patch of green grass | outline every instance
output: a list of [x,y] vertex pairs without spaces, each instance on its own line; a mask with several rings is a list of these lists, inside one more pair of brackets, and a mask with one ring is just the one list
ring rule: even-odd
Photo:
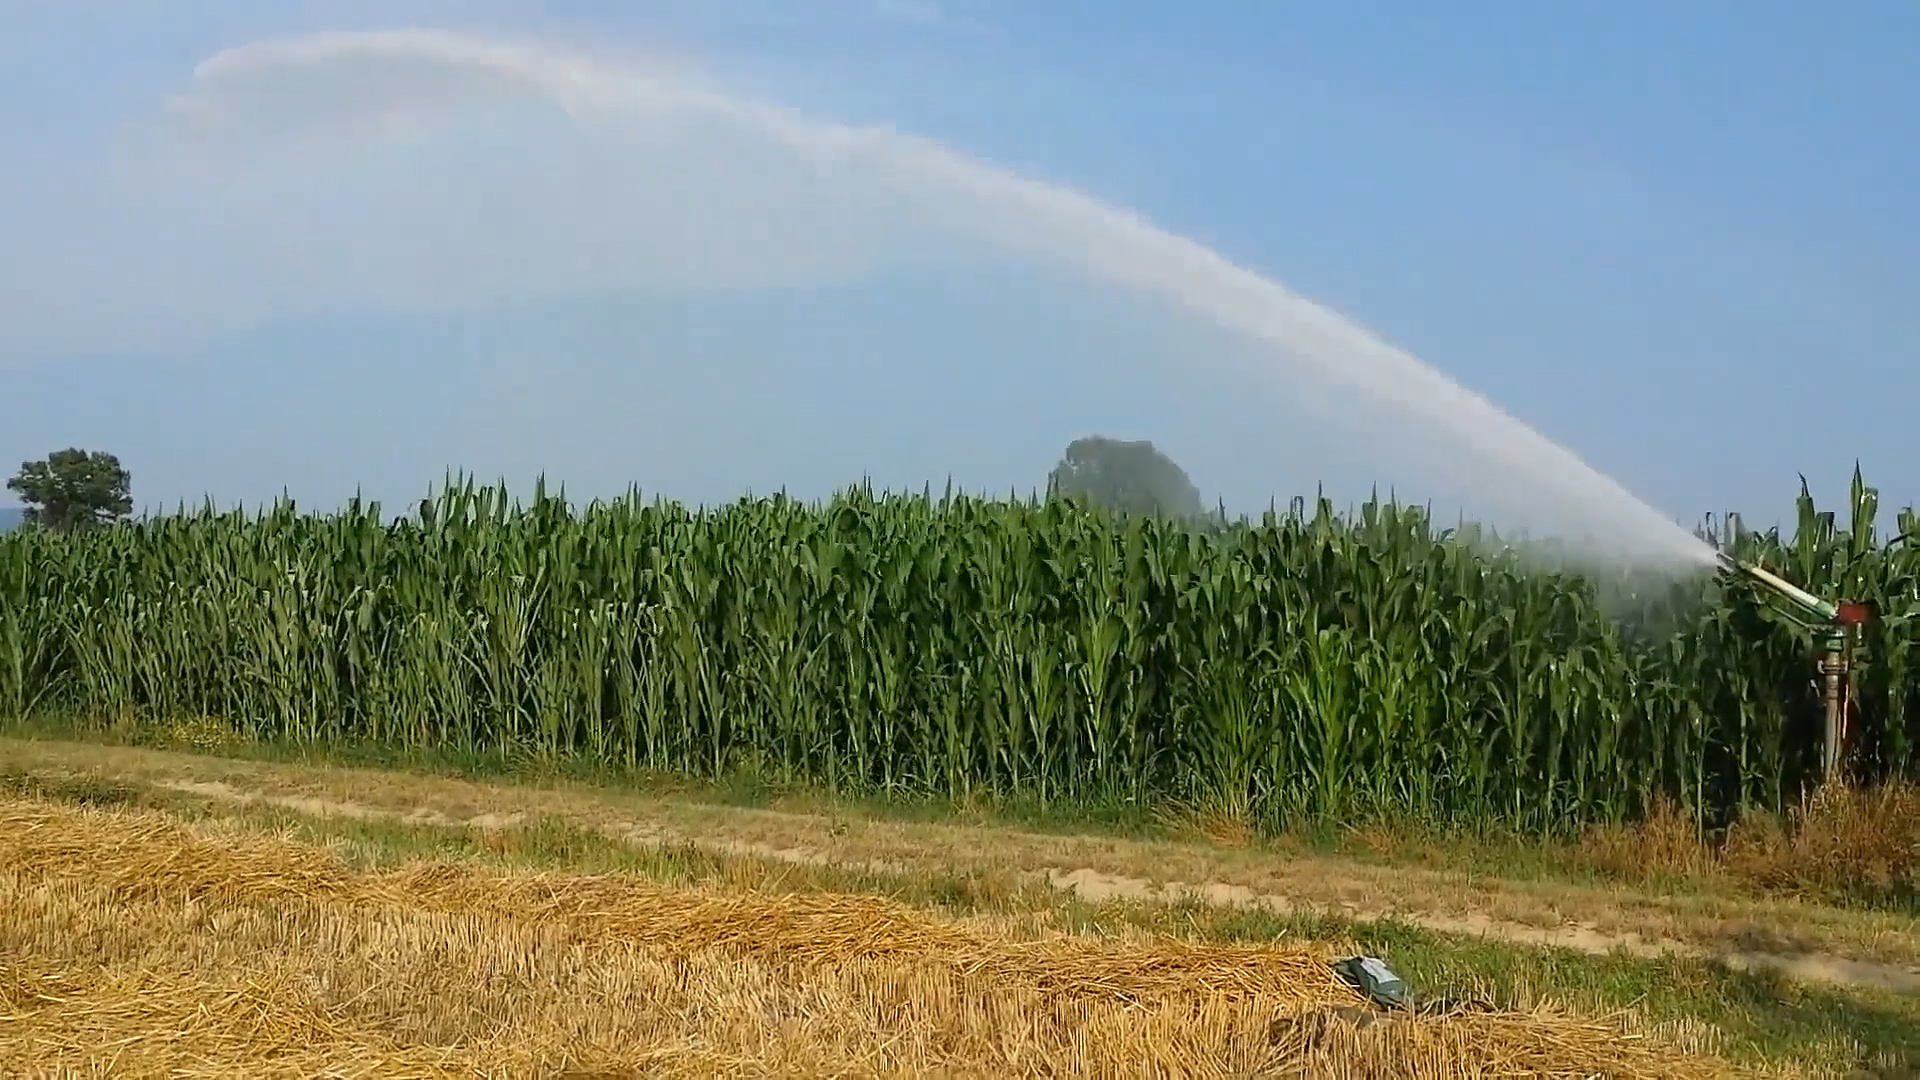
[[1441,934],[1390,920],[1358,921],[1310,914],[1219,908],[1201,903],[1084,902],[1010,875],[971,873],[913,875],[727,855],[689,845],[635,845],[559,820],[541,820],[495,829],[371,818],[311,817],[276,808],[216,805],[184,793],[154,792],[85,780],[67,781],[0,775],[0,788],[83,804],[159,808],[193,817],[216,816],[330,848],[356,869],[392,869],[420,859],[461,861],[491,866],[633,876],[666,885],[750,888],[776,892],[830,892],[878,895],[959,916],[1041,914],[1060,929],[1101,935],[1135,928],[1212,942],[1308,941],[1379,956],[1405,977],[1421,999],[1447,998],[1522,1008],[1549,1001],[1595,1014],[1632,1009],[1654,1025],[1708,1025],[1720,1036],[1717,1050],[1735,1064],[1797,1064],[1856,1076],[1914,1076],[1920,1068],[1920,1001],[1804,986],[1773,974],[1744,972],[1696,959],[1605,956]]

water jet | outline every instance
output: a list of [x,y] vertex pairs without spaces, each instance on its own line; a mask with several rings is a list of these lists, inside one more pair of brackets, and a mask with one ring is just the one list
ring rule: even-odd
[[[806,166],[808,176],[841,195],[848,183],[948,235],[1021,257],[1036,257],[1079,276],[1158,301],[1187,320],[1223,329],[1258,347],[1251,374],[1290,392],[1312,379],[1359,396],[1387,431],[1446,439],[1451,455],[1408,454],[1471,477],[1472,494],[1614,562],[1710,569],[1713,552],[1684,528],[1560,445],[1429,363],[1356,322],[1211,248],[1076,189],[1018,174],[931,140],[891,129],[834,122],[695,82],[670,66],[617,65],[540,45],[428,29],[315,35],[249,44],[222,52],[201,63],[166,113],[196,163],[210,163],[216,193],[297,142],[321,151],[297,167],[309,192],[316,176],[466,108],[498,111],[505,101],[556,104],[575,127],[610,142],[668,128],[712,142],[742,137]],[[393,238],[304,235],[286,244],[306,266],[354,266]],[[422,264],[394,288],[443,277],[424,255]],[[224,140],[237,155],[208,157],[201,151]],[[475,290],[457,300],[482,307],[494,298]],[[402,247],[408,256],[437,247],[426,238]],[[319,253],[345,244],[353,257],[325,260]],[[809,218],[818,209],[801,203],[789,220]],[[548,284],[517,279],[505,284],[531,290]],[[584,258],[551,260],[569,273]],[[672,167],[653,158],[635,170]],[[387,232],[413,227],[398,219]],[[328,283],[350,293],[358,284]],[[479,228],[503,227],[490,217]]]

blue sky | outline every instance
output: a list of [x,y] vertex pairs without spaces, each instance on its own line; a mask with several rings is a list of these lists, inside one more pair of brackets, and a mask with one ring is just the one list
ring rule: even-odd
[[[1254,362],[1245,342],[1063,272],[933,236],[924,210],[889,208],[886,190],[801,169],[726,133],[669,124],[587,150],[524,101],[460,98],[464,113],[380,142],[297,144],[202,145],[152,135],[164,101],[188,88],[195,63],[252,40],[320,31],[427,25],[546,42],[827,118],[886,125],[1124,206],[1338,310],[1428,360],[1681,520],[1730,506],[1766,520],[1788,513],[1798,472],[1837,497],[1856,457],[1893,506],[1920,501],[1917,226],[1920,183],[1920,7],[1898,2],[1300,4],[949,0],[635,0],[630,3],[400,0],[206,5],[0,0],[0,153],[0,236],[0,461],[76,444],[119,452],[145,505],[294,495],[325,506],[358,487],[394,502],[418,495],[450,465],[522,480],[543,468],[586,495],[640,487],[702,501],[781,486],[815,495],[866,472],[888,485],[1034,486],[1069,438],[1092,431],[1156,439],[1212,494],[1247,507],[1318,484],[1487,494],[1499,475],[1444,467],[1446,440],[1396,441],[1398,420],[1365,399],[1267,380],[1254,392],[1225,356]],[[351,95],[369,84],[278,79],[221,91],[257,133],[334,119],[313,97]],[[380,242],[418,207],[444,213],[449,265]],[[613,276],[579,273],[572,259],[625,261]],[[199,187],[177,185],[181,162],[204,168]]]

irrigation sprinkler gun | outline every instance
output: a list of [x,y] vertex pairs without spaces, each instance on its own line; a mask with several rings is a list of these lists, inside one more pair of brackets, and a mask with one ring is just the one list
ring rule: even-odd
[[1851,601],[1827,602],[1761,567],[1720,554],[1718,560],[1725,570],[1745,577],[1766,589],[1778,601],[1781,612],[1815,637],[1820,655],[1817,667],[1822,680],[1825,723],[1822,769],[1822,780],[1835,779],[1842,759],[1846,735],[1851,654],[1859,629],[1870,617],[1865,604]]

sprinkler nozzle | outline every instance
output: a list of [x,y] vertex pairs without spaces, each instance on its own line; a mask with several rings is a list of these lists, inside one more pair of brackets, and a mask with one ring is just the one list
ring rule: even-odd
[[[1843,612],[1839,607],[1812,594],[1781,577],[1756,565],[1735,559],[1723,552],[1718,554],[1718,561],[1730,572],[1742,574],[1770,589],[1787,601],[1822,622],[1831,623],[1843,621]],[[1844,614],[1851,616],[1858,614],[1850,609]]]

